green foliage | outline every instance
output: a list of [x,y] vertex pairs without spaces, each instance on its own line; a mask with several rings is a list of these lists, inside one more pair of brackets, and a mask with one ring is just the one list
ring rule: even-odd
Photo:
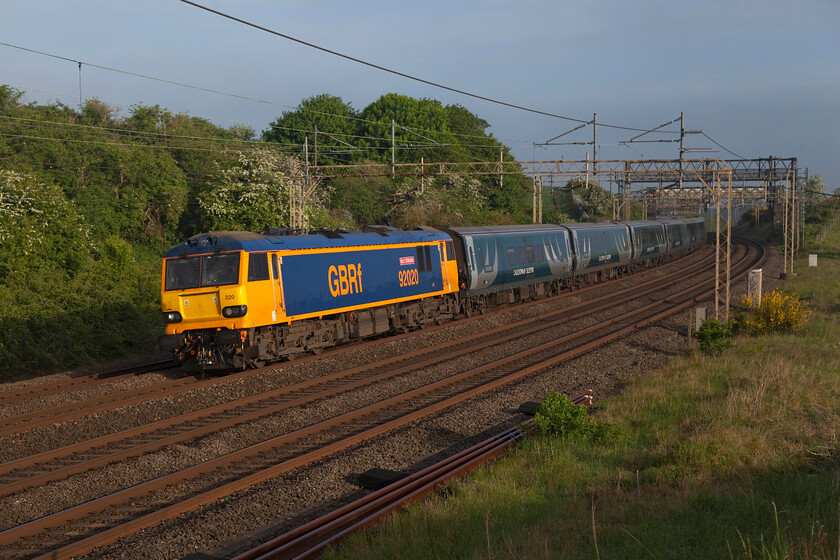
[[349,177],[335,179],[331,181],[332,192],[330,198],[330,206],[335,209],[339,209],[346,213],[345,218],[351,220],[359,225],[372,225],[386,223],[386,215],[396,200],[397,184],[389,178],[383,177]]
[[483,223],[487,202],[481,191],[481,183],[475,179],[463,176],[447,176],[429,179],[422,192],[414,182],[404,186],[397,196],[408,200],[395,208],[390,217],[390,223],[396,227],[415,227],[423,225],[442,226],[448,225],[455,226]]
[[806,180],[802,194],[802,197],[805,204],[816,202],[824,202],[827,186],[823,178],[818,173]]
[[572,190],[577,209],[577,214],[575,217],[583,221],[595,221],[612,219],[612,201],[608,192],[603,189],[597,181],[590,180],[588,183],[580,179],[572,179],[567,183],[567,187]]
[[595,422],[589,417],[587,407],[583,405],[575,405],[566,395],[551,391],[543,400],[534,416],[534,422],[539,432],[545,435],[574,438],[585,441],[602,442],[607,438],[610,432],[609,424]]
[[[314,162],[315,147],[317,147],[318,165],[346,163],[359,159],[358,154],[348,153],[348,147],[356,144],[358,130],[357,113],[349,103],[345,103],[340,97],[327,94],[321,94],[303,100],[294,111],[285,112],[271,124],[262,136],[264,141],[278,143],[282,146],[290,146],[301,147],[308,135]],[[315,134],[316,129],[321,133],[317,135],[317,144]]]
[[0,295],[4,304],[0,310],[0,375],[2,379],[69,368],[76,365],[149,352],[162,329],[159,310],[160,251],[181,236],[179,230],[190,193],[220,163],[228,159],[220,149],[219,141],[240,141],[250,134],[241,127],[227,132],[201,119],[171,113],[159,107],[134,107],[129,117],[122,120],[115,109],[97,100],[89,100],[79,111],[59,103],[48,105],[24,104],[22,92],[0,85],[0,147],[7,162],[0,174]]
[[722,322],[714,317],[703,322],[699,330],[694,330],[693,334],[698,340],[700,349],[705,353],[710,354],[720,354],[726,348],[730,347],[732,344],[731,338],[733,334],[732,329],[732,321]]
[[408,96],[389,93],[368,105],[360,114],[360,135],[363,146],[375,149],[374,157],[383,162],[390,161],[391,137],[391,125],[393,120],[397,126],[394,132],[395,142],[398,148],[400,162],[420,162],[422,158],[428,161],[449,161],[448,156],[455,152],[458,141],[448,128],[448,113],[439,101],[427,99],[418,100]]
[[220,172],[212,188],[201,195],[200,204],[204,218],[204,230],[236,230],[259,231],[269,227],[290,227],[290,197],[292,192],[307,193],[304,206],[304,227],[323,227],[326,215],[324,201],[326,194],[319,186],[317,179],[312,178],[307,186],[302,178],[306,173],[303,163],[299,160],[266,148],[260,148],[240,153],[238,164]]
[[[443,105],[439,101],[389,93],[372,102],[359,113],[337,96],[323,94],[303,100],[295,110],[284,112],[263,134],[263,140],[296,150],[302,155],[303,142],[308,138],[310,163],[315,163],[317,130],[317,164],[341,164],[390,163],[392,151],[392,120],[394,124],[394,163],[482,161],[499,161],[500,157],[511,167],[517,166],[507,147],[485,131],[489,124],[460,105]],[[451,211],[444,209],[452,202],[445,190],[432,190],[420,201],[405,193],[419,188],[415,180],[408,187],[399,180],[339,178],[327,180],[335,195],[329,204],[331,215],[340,220],[352,219],[359,225],[384,222],[399,223],[413,222],[427,215],[446,221],[460,222],[459,217],[478,213],[480,222],[490,216],[498,216],[503,221],[528,221],[530,200],[527,181],[516,175],[506,175],[503,184],[498,178],[484,175],[472,178],[479,181],[482,196],[476,200],[486,212],[457,208]],[[395,211],[410,217],[393,220],[389,217]],[[433,199],[435,193],[443,193],[445,198]],[[408,201],[410,207],[395,208]]]

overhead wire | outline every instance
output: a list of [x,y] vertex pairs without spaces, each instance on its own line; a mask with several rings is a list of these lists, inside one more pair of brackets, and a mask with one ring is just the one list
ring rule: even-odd
[[[151,139],[159,141],[184,140],[212,142],[222,144],[238,144],[254,146],[258,145],[268,147],[278,146],[299,151],[304,148],[302,144],[274,142],[263,142],[233,138],[194,136],[158,132],[154,132],[72,123],[50,120],[35,119],[0,115],[0,121],[6,121],[7,125],[14,121],[20,121],[19,126],[31,129],[62,131],[70,129],[81,129],[92,134],[104,135],[105,133],[129,139]],[[437,143],[433,144],[401,144],[397,147],[403,150],[417,150],[430,147],[453,148],[485,148],[484,144],[464,144]],[[348,149],[325,149],[319,150],[319,154],[338,154],[343,153],[385,151],[390,147],[374,146],[365,146]],[[388,142],[388,138],[365,137],[356,137]],[[163,148],[179,149],[183,146],[157,146]],[[60,141],[62,138],[51,138],[51,140]],[[38,139],[38,137],[28,136],[29,139]],[[79,139],[73,140],[78,143],[84,143]],[[134,144],[120,144],[124,146],[130,146]],[[7,133],[3,134],[7,136],[15,136]],[[465,151],[461,155],[468,155]]]
[[714,144],[728,153],[737,157],[740,159],[751,159],[740,155],[734,152],[723,146],[712,138],[709,135],[702,131],[700,131],[701,134]]
[[[584,124],[590,124],[591,120],[574,118],[534,109],[498,100],[458,89],[375,64],[296,38],[188,0],[179,0],[184,3],[245,25],[354,62],[456,93],[508,107],[537,114]],[[231,97],[280,107],[292,110],[301,110],[300,106],[296,107],[252,97],[161,78],[92,63],[24,47],[0,41],[0,45],[36,54],[122,74]],[[652,132],[667,134],[676,134],[676,132],[645,129],[600,123],[602,127],[647,133]],[[371,121],[357,117],[314,111],[308,111],[313,114],[341,118],[386,126],[388,124],[378,121]],[[387,142],[389,138],[367,137],[334,132],[330,132],[333,136]],[[703,132],[705,137],[722,149],[739,158],[746,159],[726,148]],[[272,123],[267,126],[272,129],[283,129],[295,132],[309,133],[310,131],[280,127]],[[464,137],[489,138],[486,136],[461,134],[449,131],[454,137]],[[442,131],[417,129],[428,134],[438,134]],[[484,147],[478,144],[474,147]]]
[[[531,108],[495,99],[463,90],[448,86],[376,64],[330,49],[311,43],[231,15],[208,7],[190,0],[180,0],[181,2],[219,16],[256,29],[306,46],[339,57],[382,71],[438,88],[495,104],[549,117],[585,124],[591,123],[591,119],[580,119]],[[645,132],[655,132],[651,130],[602,123],[598,126],[623,130]]]

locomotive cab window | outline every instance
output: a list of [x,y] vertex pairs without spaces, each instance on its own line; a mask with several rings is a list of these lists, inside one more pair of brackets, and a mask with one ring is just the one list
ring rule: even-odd
[[249,256],[249,261],[248,280],[249,282],[265,280],[269,280],[268,257],[266,253],[254,253]]
[[180,257],[166,260],[165,267],[165,290],[181,290],[199,287],[200,271],[200,257]]
[[240,257],[240,253],[221,253],[217,255],[209,255],[202,257],[201,276],[201,286],[205,287],[235,284],[238,282]]
[[164,289],[168,291],[236,284],[239,280],[239,273],[240,253],[235,252],[191,257],[182,257],[167,259],[165,266],[165,278]]

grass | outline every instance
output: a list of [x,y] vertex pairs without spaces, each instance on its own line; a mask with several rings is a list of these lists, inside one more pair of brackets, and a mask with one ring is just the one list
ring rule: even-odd
[[815,250],[821,254],[818,268],[807,268],[807,248],[797,262],[797,275],[786,280],[784,289],[807,300],[813,312],[802,332],[738,338],[719,357],[697,353],[673,360],[667,367],[629,383],[621,395],[601,401],[597,419],[613,427],[608,441],[594,444],[573,438],[531,437],[507,457],[448,487],[445,493],[408,508],[404,514],[391,517],[374,531],[352,535],[339,550],[326,553],[325,558],[425,559],[430,558],[504,558],[669,559],[673,558],[840,559],[840,334],[840,226]]

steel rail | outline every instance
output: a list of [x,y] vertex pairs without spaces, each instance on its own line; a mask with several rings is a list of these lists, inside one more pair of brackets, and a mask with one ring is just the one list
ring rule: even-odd
[[[49,466],[46,461],[59,461],[75,453],[89,452],[95,448],[151,433],[157,430],[169,430],[175,426],[201,422],[199,427],[128,448],[105,452],[96,458],[85,458],[84,462],[67,465],[31,477],[13,480],[0,486],[0,496],[8,495],[111,463],[147,453],[243,423],[253,421],[320,398],[325,398],[415,370],[432,366],[456,356],[474,352],[566,323],[606,309],[619,299],[630,293],[638,297],[660,290],[662,282],[671,276],[680,277],[693,270],[701,271],[709,267],[703,260],[686,269],[621,290],[612,292],[605,297],[571,306],[537,318],[526,319],[494,329],[462,338],[458,342],[432,349],[422,349],[378,362],[372,365],[361,366],[227,403],[80,443],[0,464],[0,476],[38,465],[40,471]],[[264,404],[281,397],[352,376],[367,371],[368,376],[356,381],[299,398],[289,400],[277,405]],[[225,415],[236,412],[237,417],[227,418],[208,425],[211,415]],[[402,368],[390,369],[377,375],[371,374],[390,365],[405,363]],[[263,405],[259,409],[249,413],[246,407]],[[468,345],[484,339],[476,345]]]
[[152,371],[158,368],[164,368],[171,365],[172,361],[151,360],[134,366],[117,368],[101,372],[78,376],[55,382],[30,386],[19,389],[0,391],[0,404],[5,405],[34,398],[41,398],[47,395],[94,386],[105,383],[111,383],[118,379],[131,377],[135,375]]
[[[215,499],[232,493],[343,449],[483,393],[587,351],[593,347],[618,338],[692,304],[700,295],[695,295],[682,302],[605,336],[544,360],[506,376],[473,387],[421,409],[354,434],[341,440],[230,482],[222,484],[210,492],[196,495],[145,516],[133,519],[122,525],[76,542],[55,552],[63,555],[80,554],[96,546],[109,543],[123,535],[172,517]],[[147,492],[155,485],[166,486],[205,470],[209,471],[235,456],[238,460],[258,454],[272,446],[311,435],[317,427],[311,426],[303,429],[190,468],[184,471],[163,477],[62,512],[66,518],[77,518]],[[457,380],[450,378],[364,408],[358,411],[341,415],[332,420],[336,423],[341,423],[396,404],[401,400],[409,400],[434,388],[452,384]],[[0,533],[2,543],[12,542],[27,534],[34,534],[49,526],[65,523],[55,514]],[[518,353],[513,356],[499,361],[496,365],[518,361],[525,353]],[[459,381],[477,373],[472,371],[457,375]],[[629,319],[631,314],[624,314],[612,323]],[[547,345],[542,345],[532,352],[546,349]],[[700,284],[704,286],[712,282],[708,280]],[[697,292],[695,288],[683,292]],[[674,301],[673,295],[665,299]]]
[[100,413],[122,407],[147,401],[151,398],[162,398],[184,389],[190,390],[197,384],[202,382],[192,377],[186,377],[175,380],[166,381],[149,386],[136,388],[100,396],[80,402],[73,402],[0,419],[0,438],[18,433],[24,430],[29,430],[75,419],[87,415]]
[[[486,440],[369,494],[351,503],[338,508],[310,522],[236,556],[233,560],[265,560],[283,558],[307,558],[318,554],[327,546],[335,543],[355,530],[372,525],[387,515],[436,491],[448,481],[462,477],[483,464],[503,454],[533,428],[533,421],[529,420],[517,427],[511,428]],[[569,399],[575,404],[589,406],[592,402],[592,390]]]

